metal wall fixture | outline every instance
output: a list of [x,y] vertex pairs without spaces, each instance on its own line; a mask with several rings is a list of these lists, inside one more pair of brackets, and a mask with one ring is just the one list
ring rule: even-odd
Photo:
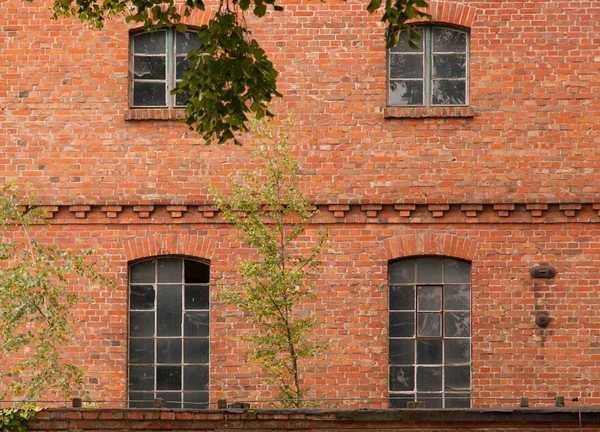
[[545,313],[541,313],[536,316],[535,322],[537,326],[544,328],[548,326],[550,322],[550,317]]
[[530,274],[532,278],[539,279],[553,279],[556,275],[556,271],[554,267],[546,265],[541,265],[539,266],[535,266],[530,269]]

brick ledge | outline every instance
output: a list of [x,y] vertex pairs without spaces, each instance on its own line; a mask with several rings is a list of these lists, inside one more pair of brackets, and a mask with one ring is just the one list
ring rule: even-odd
[[185,118],[185,109],[183,108],[176,109],[168,108],[161,108],[153,109],[142,108],[138,109],[127,109],[124,113],[124,121],[151,120],[180,120]]
[[448,117],[467,118],[471,118],[475,117],[476,112],[474,107],[466,106],[442,107],[408,107],[388,106],[384,108],[384,118],[388,119],[399,118],[443,118]]

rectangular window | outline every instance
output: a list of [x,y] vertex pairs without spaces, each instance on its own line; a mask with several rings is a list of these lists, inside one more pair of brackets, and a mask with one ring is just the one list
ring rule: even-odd
[[418,49],[414,49],[409,46],[408,32],[402,32],[398,44],[388,51],[388,106],[461,106],[468,105],[469,75],[468,59],[469,37],[467,32],[451,28],[436,26],[417,27],[416,32],[421,36],[421,40],[417,42]]
[[166,29],[152,32],[132,34],[130,38],[130,106],[138,108],[151,108],[166,107],[171,108],[184,107],[189,97],[183,94],[171,95],[170,93],[184,77],[184,72],[189,66],[187,55],[190,51],[199,48],[201,44],[200,38],[196,32],[190,31],[183,33],[177,32],[173,29]]

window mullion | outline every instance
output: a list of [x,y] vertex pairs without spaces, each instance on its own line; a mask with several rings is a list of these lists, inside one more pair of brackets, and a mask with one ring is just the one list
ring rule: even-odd
[[424,63],[425,68],[424,73],[424,106],[431,106],[431,88],[432,84],[431,79],[431,74],[433,58],[432,51],[432,27],[428,25],[425,29],[424,36],[425,40],[424,47]]
[[169,108],[174,108],[174,96],[170,93],[174,86],[173,84],[175,75],[174,70],[174,64],[175,38],[173,29],[167,29],[167,82],[166,89],[167,93],[166,96],[167,104]]

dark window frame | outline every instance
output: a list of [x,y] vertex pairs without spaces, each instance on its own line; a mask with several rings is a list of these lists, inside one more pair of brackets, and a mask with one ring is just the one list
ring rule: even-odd
[[[461,107],[470,105],[470,31],[466,28],[442,24],[431,24],[415,26],[415,30],[421,32],[422,36],[420,41],[416,42],[422,50],[414,50],[404,47],[405,51],[394,52],[396,47],[387,50],[386,79],[386,94],[387,106],[392,107]],[[434,55],[465,55],[465,76],[453,78],[435,78],[432,71],[434,60]],[[465,81],[464,103],[433,103],[433,93],[432,89],[434,81],[440,82],[445,81]],[[434,51],[432,39],[434,29],[448,30],[465,34],[465,51]],[[417,82],[422,81],[422,103],[392,103],[392,82],[410,81]],[[422,53],[422,59],[421,63],[422,77],[392,77],[392,57],[397,56],[417,56]],[[400,38],[398,46],[407,43],[406,32],[402,32],[404,36]]]
[[206,261],[182,256],[161,256],[129,263],[128,288],[128,402],[130,408],[152,408],[154,398],[163,398],[167,408],[207,409],[209,404],[210,376],[210,264]]

